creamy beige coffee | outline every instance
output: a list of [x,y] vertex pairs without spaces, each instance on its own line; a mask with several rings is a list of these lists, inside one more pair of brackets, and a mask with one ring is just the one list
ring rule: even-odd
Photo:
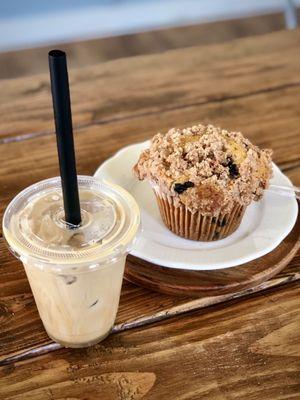
[[139,210],[133,198],[125,191],[118,187],[100,183],[89,177],[78,177],[82,224],[78,227],[68,226],[64,221],[63,201],[59,178],[50,179],[39,183],[27,189],[18,195],[7,208],[3,222],[4,235],[11,249],[22,260],[43,323],[49,336],[64,346],[75,347],[83,347],[96,343],[108,335],[114,323],[118,307],[126,256],[139,226]]
[[52,339],[68,347],[78,347],[91,345],[100,341],[108,335],[114,323],[118,307],[125,263],[125,256],[116,262],[110,264],[104,268],[79,274],[58,274],[51,272],[44,271],[30,264],[24,265],[41,319],[48,334]]

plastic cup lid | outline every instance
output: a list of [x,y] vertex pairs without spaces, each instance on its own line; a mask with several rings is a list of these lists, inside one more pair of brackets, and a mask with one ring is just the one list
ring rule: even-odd
[[78,227],[70,227],[64,221],[64,214],[61,181],[60,177],[52,178],[39,182],[27,188],[17,195],[8,206],[5,212],[3,220],[3,231],[5,237],[13,253],[25,263],[60,265],[89,264],[89,266],[103,264],[127,254],[138,230],[140,219],[140,215],[138,205],[130,194],[119,186],[101,182],[92,177],[86,176],[78,176],[79,191],[82,219],[82,224]]

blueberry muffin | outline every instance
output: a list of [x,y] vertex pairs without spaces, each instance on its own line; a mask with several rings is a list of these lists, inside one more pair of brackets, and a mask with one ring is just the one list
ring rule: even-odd
[[134,168],[135,175],[141,180],[147,180],[151,185],[156,196],[161,216],[166,226],[174,233],[185,238],[200,241],[211,241],[225,238],[236,230],[240,224],[246,208],[253,201],[257,201],[262,198],[264,189],[268,187],[269,181],[272,174],[271,150],[262,150],[255,146],[239,132],[232,132],[210,125],[204,126],[200,124],[189,128],[181,129],[173,128],[165,134],[159,133],[153,137],[150,147],[142,152],[137,163]]

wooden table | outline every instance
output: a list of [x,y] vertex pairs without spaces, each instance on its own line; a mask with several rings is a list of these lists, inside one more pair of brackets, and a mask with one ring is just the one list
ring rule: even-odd
[[[234,295],[201,299],[177,298],[148,291],[124,282],[119,311],[113,334],[103,342],[88,349],[77,350],[63,349],[49,340],[43,328],[22,266],[7,250],[1,235],[0,300],[0,399],[105,399],[133,400],[142,399],[300,399],[300,253],[296,256],[288,268],[276,278],[258,288]],[[300,185],[300,51],[300,30],[234,41],[226,44],[172,51],[161,55],[139,57],[109,62],[92,67],[72,71],[70,79],[79,174],[92,174],[100,163],[124,145],[144,140],[158,131],[164,131],[173,126],[190,125],[201,121],[219,124],[229,129],[240,129],[258,145],[274,148],[274,160],[296,185]],[[22,189],[38,180],[57,175],[58,171],[48,74],[30,78],[1,81],[0,128],[0,209],[1,215],[9,200]]]

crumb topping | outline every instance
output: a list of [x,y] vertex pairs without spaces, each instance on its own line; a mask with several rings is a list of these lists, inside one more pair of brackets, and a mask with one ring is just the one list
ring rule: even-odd
[[204,214],[212,214],[216,215],[220,212],[230,212],[236,202],[246,206],[253,200],[258,200],[263,196],[263,191],[268,185],[272,172],[271,160],[272,150],[262,150],[255,146],[239,132],[230,132],[212,125],[204,126],[200,124],[189,128],[181,129],[172,128],[165,135],[158,133],[153,137],[150,147],[142,152],[138,161],[134,168],[135,175],[141,180],[148,180],[158,190],[163,194],[174,196],[175,207],[181,204],[186,205],[191,212],[199,211]]

